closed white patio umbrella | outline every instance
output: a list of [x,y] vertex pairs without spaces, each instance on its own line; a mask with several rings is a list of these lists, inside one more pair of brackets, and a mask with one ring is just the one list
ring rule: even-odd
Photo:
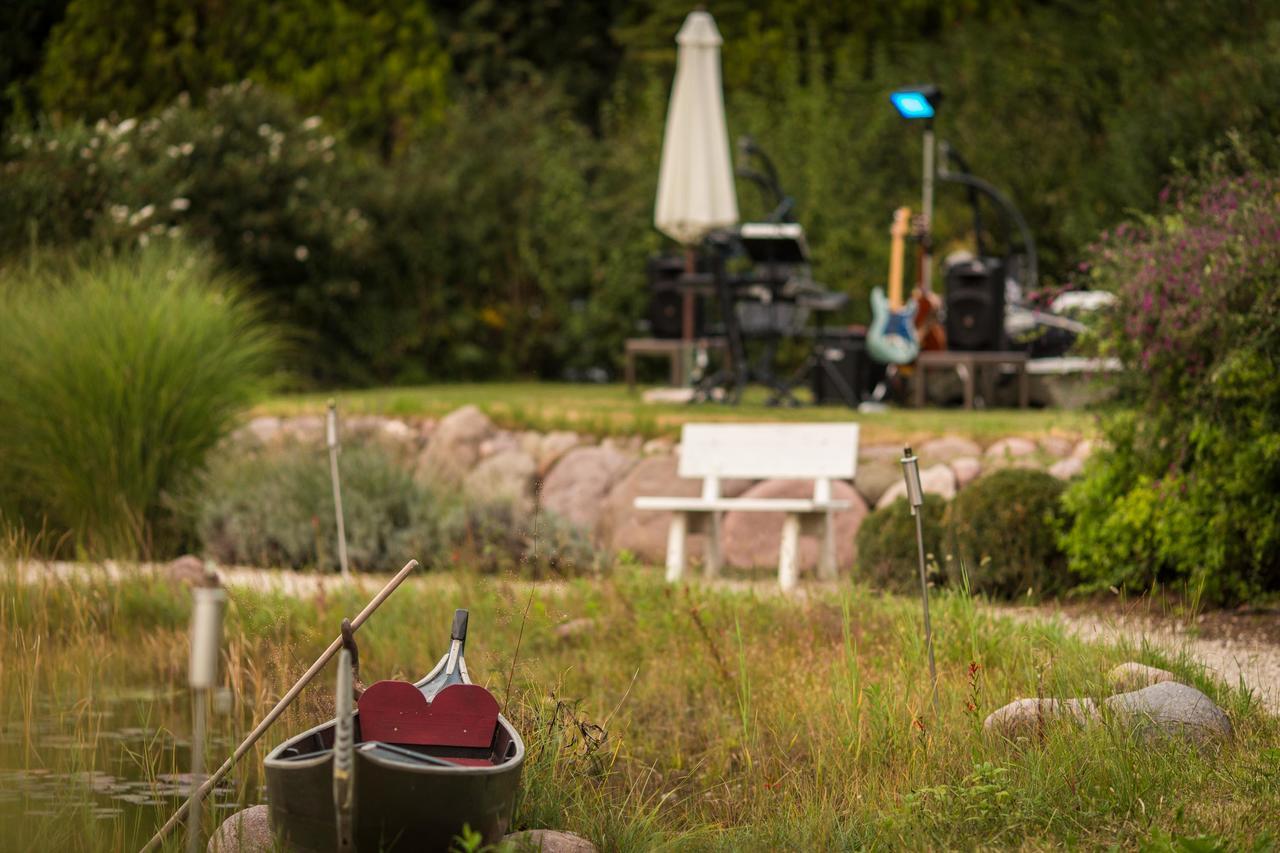
[[690,13],[676,36],[678,47],[676,72],[665,129],[654,218],[656,228],[684,245],[696,245],[711,231],[738,223],[738,210],[724,109],[720,62],[721,37],[712,16],[703,10]]
[[[738,209],[724,109],[720,61],[722,39],[710,13],[700,10],[690,13],[676,36],[678,47],[676,72],[667,116],[660,167],[654,219],[656,228],[689,248],[688,269],[694,271],[694,248],[710,231],[731,226],[738,222]],[[686,378],[692,369],[694,310],[693,293],[684,292],[682,332]]]

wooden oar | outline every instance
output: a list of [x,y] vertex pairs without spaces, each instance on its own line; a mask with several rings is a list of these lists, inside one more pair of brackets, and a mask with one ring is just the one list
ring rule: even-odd
[[[142,853],[148,853],[158,848],[164,838],[185,816],[194,802],[201,801],[208,793],[234,766],[278,718],[287,707],[318,674],[342,646],[341,634],[329,646],[221,766],[170,818],[142,848]],[[356,631],[396,589],[418,565],[417,560],[410,560],[396,576],[392,578],[351,622],[351,630]]]

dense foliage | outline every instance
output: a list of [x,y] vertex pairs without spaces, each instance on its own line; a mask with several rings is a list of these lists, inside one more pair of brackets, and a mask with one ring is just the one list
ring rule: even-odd
[[[4,188],[0,251],[12,256],[35,240],[57,243],[113,231],[93,225],[113,209],[125,216],[184,197],[192,202],[181,224],[207,241],[268,298],[272,313],[309,337],[300,374],[322,384],[524,375],[556,377],[618,367],[622,344],[645,308],[643,258],[662,244],[650,224],[661,133],[675,55],[673,37],[689,4],[668,2],[593,5],[405,2],[268,4],[71,1],[23,5],[0,25],[1,44],[15,44],[0,111],[13,114],[4,181],[28,190]],[[1192,163],[1234,129],[1266,163],[1280,163],[1280,24],[1268,4],[1182,0],[1070,4],[1003,1],[979,6],[915,2],[871,7],[771,2],[714,8],[725,42],[723,62],[730,132],[754,134],[773,155],[808,233],[820,279],[853,295],[852,320],[865,315],[866,292],[884,276],[890,210],[917,197],[920,135],[893,115],[884,95],[903,81],[935,78],[946,92],[938,129],[985,176],[1020,203],[1041,245],[1047,279],[1063,281],[1084,245],[1128,210],[1150,210],[1174,158]],[[944,183],[939,190],[938,228],[944,251],[967,243],[963,194]],[[90,144],[104,115],[113,129],[137,119],[127,148],[110,164]],[[744,216],[761,212],[753,187],[742,185]],[[164,149],[142,145],[140,130],[158,120],[153,137]],[[302,128],[311,111],[324,118],[320,127]]]
[[209,258],[167,241],[92,264],[14,269],[5,274],[0,328],[0,514],[23,521],[30,531],[45,529],[53,541],[65,536],[78,551],[128,557],[167,549],[175,533],[175,522],[165,497],[184,488],[198,472],[209,449],[232,427],[235,418],[263,387],[276,350],[253,302],[239,296],[239,282],[215,271]]
[[1061,498],[1065,484],[1043,471],[1011,468],[994,471],[961,490],[947,508],[945,524],[951,547],[945,566],[950,583],[999,598],[1011,598],[1029,595],[1045,597],[1060,593],[1074,584],[1067,577],[1065,560],[1057,542],[1062,515]]
[[1184,585],[1192,596],[1226,601],[1263,590],[1280,590],[1280,179],[1245,160],[1231,168],[1224,159],[1197,179],[1176,184],[1159,213],[1107,232],[1091,253],[1090,281],[1115,291],[1120,301],[1101,342],[1102,351],[1119,356],[1132,371],[1128,392],[1137,409],[1109,420],[1105,430],[1112,447],[1097,457],[1066,498],[1076,520],[1064,542],[1073,570],[1096,585],[1140,589],[1157,582]]
[[[594,551],[584,534],[545,512],[538,519],[522,518],[508,502],[467,499],[415,478],[407,459],[375,442],[346,445],[339,458],[349,565],[357,571],[386,571],[412,556],[430,568],[458,566],[484,573],[516,573],[529,577],[566,576],[600,570],[606,566],[606,555]],[[216,454],[198,485],[175,503],[192,519],[199,550],[220,563],[334,571],[340,567],[332,489],[326,448],[315,443],[291,443],[256,447],[237,443]]]
[[[918,551],[914,516],[907,500],[901,499],[871,513],[860,526],[856,539],[857,562],[855,577],[877,588],[898,592],[909,593],[919,590]],[[944,519],[947,503],[936,495],[927,494],[921,508],[926,561],[930,574],[937,574],[945,558]]]

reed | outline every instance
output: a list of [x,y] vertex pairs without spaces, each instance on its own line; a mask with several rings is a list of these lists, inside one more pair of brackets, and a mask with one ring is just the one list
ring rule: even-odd
[[[515,824],[572,829],[610,850],[738,850],[888,848],[1059,847],[1176,849],[1183,842],[1244,848],[1276,842],[1259,815],[1280,814],[1280,726],[1237,686],[1217,684],[1191,661],[1144,649],[1084,644],[1052,625],[1015,624],[961,593],[941,592],[934,601],[940,704],[934,716],[918,629],[918,602],[851,586],[790,600],[759,590],[667,586],[648,569],[624,568],[607,577],[534,585],[514,578],[434,573],[409,581],[359,634],[364,678],[415,677],[435,663],[455,606],[472,609],[469,660],[472,676],[501,698],[512,681],[506,711],[525,735],[529,754]],[[183,770],[190,709],[185,684],[186,591],[144,574],[113,582],[90,571],[74,580],[51,580],[28,567],[26,579],[0,563],[0,683],[0,770],[65,774],[51,799],[32,799],[28,785],[0,803],[0,838],[23,847],[115,849],[138,845],[181,799],[167,792],[165,775]],[[1039,743],[1013,745],[984,739],[980,722],[990,711],[1017,696],[1103,694],[1106,669],[1127,658],[1172,668],[1224,705],[1237,729],[1235,742],[1202,751],[1174,744],[1142,748],[1121,728],[1050,728]],[[231,714],[213,718],[214,752],[230,748],[328,641],[336,625],[363,604],[364,591],[341,586],[302,600],[262,588],[232,587],[223,677],[235,696]],[[240,769],[226,801],[247,804],[261,797],[260,761],[268,748],[333,712],[329,686],[309,689]],[[141,782],[165,802],[101,816],[115,801],[83,780],[94,770]],[[589,632],[559,638],[555,626],[584,616],[594,621]],[[206,827],[227,812],[207,812]]]

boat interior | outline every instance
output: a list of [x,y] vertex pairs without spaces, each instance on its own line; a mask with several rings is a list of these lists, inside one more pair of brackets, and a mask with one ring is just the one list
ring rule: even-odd
[[[518,749],[509,727],[500,722],[498,701],[480,685],[460,683],[446,685],[428,698],[422,684],[394,681],[382,681],[374,684],[361,695],[355,715],[355,751],[383,763],[451,768],[499,766],[516,757]],[[332,751],[336,725],[331,722],[291,740],[276,758],[285,762],[319,758]]]

